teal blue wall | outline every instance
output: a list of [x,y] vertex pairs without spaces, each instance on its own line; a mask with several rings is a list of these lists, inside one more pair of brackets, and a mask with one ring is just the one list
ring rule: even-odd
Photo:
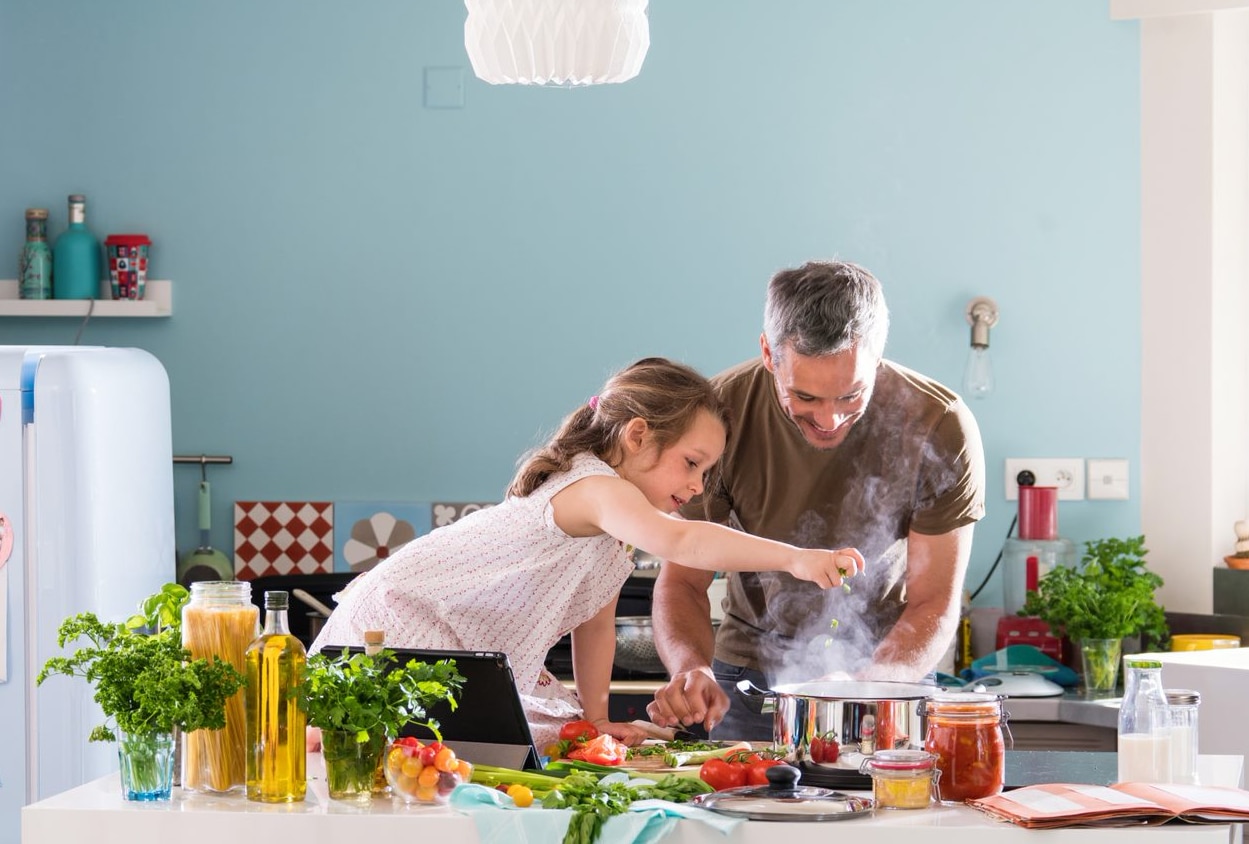
[[[756,353],[764,285],[773,271],[815,257],[839,256],[865,264],[883,280],[894,316],[888,356],[957,386],[969,344],[964,307],[975,294],[995,297],[1002,313],[991,340],[999,390],[975,406],[989,457],[989,514],[977,532],[970,583],[987,573],[1015,510],[1003,497],[1005,456],[1124,457],[1133,463],[1132,501],[1063,503],[1060,532],[1076,540],[1139,532],[1140,347],[1138,29],[1109,19],[1106,3],[1086,0],[786,0],[655,0],[650,11],[652,45],[640,76],[627,84],[568,91],[487,85],[472,76],[461,39],[466,9],[455,0],[211,0],[4,0],[0,12],[0,256],[0,277],[15,277],[24,207],[51,207],[53,236],[63,228],[65,195],[84,191],[94,232],[146,231],[154,238],[154,277],[174,280],[175,314],[170,320],[92,320],[82,342],[147,348],[166,365],[172,385],[175,452],[232,454],[234,466],[214,469],[214,545],[230,548],[233,499],[495,500],[518,459],[613,370],[644,354],[673,355],[710,373]],[[77,319],[0,319],[0,344],[72,343]],[[463,109],[423,107],[423,68],[465,68]],[[194,547],[194,466],[175,469],[180,552]],[[996,584],[977,603],[999,603]]]

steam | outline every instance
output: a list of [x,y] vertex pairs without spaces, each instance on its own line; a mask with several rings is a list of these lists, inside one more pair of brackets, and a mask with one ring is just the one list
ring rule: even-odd
[[[959,482],[968,468],[960,461],[943,460],[927,440],[932,430],[903,432],[895,430],[883,435],[874,430],[876,459],[862,454],[850,460],[846,497],[836,508],[843,521],[830,524],[825,514],[814,508],[802,513],[787,541],[801,547],[856,547],[865,555],[866,572],[848,580],[850,592],[836,588],[823,590],[783,573],[752,573],[763,593],[767,609],[766,626],[757,639],[761,663],[775,684],[804,683],[839,672],[854,675],[867,669],[879,644],[896,623],[906,600],[905,581],[909,513],[930,503]],[[856,430],[841,448],[857,451],[853,443]],[[894,406],[887,412],[907,414],[912,408]]]

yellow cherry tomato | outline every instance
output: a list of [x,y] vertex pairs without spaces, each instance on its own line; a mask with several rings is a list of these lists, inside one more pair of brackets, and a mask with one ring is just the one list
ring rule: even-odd
[[532,805],[534,798],[532,790],[527,786],[520,784],[514,784],[508,787],[507,794],[513,801],[517,807],[524,808]]

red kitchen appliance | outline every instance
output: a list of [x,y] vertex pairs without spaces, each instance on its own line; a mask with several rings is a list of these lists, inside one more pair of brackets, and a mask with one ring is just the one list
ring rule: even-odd
[[[1018,538],[1006,538],[1002,554],[1004,606],[1007,619],[1017,615],[1024,605],[1027,593],[1036,590],[1039,580],[1049,571],[1058,565],[1074,566],[1078,560],[1074,543],[1058,535],[1057,502],[1057,487],[1043,487],[1020,483],[1019,491]],[[1016,641],[1007,644],[1033,643]]]

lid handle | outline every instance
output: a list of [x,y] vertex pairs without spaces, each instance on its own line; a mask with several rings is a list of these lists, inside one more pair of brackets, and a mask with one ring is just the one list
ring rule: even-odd
[[765,770],[765,775],[768,781],[768,796],[790,795],[797,791],[797,785],[802,773],[797,767],[789,765],[772,765]]

